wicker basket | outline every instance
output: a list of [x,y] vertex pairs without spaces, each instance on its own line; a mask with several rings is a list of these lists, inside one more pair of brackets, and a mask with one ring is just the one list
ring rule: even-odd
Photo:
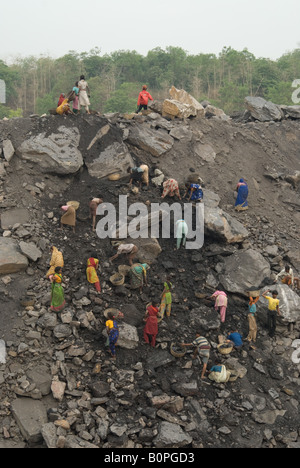
[[112,174],[108,176],[108,179],[111,181],[118,181],[120,178],[121,177],[119,173],[114,173],[116,174]]
[[110,281],[113,285],[118,286],[123,285],[125,281],[125,277],[124,275],[120,273],[116,273],[110,277]]
[[217,346],[217,349],[221,354],[226,355],[230,354],[232,352],[233,348],[233,346],[231,346],[224,348],[224,343],[222,343]]
[[124,315],[119,309],[113,308],[109,308],[104,311],[104,315],[107,319],[110,312],[114,314],[115,318],[123,318],[124,316]]
[[78,209],[80,205],[81,204],[77,201],[70,201],[66,203],[68,204],[66,205],[74,207],[75,210],[79,210]]
[[173,356],[177,358],[184,357],[186,353],[186,349],[184,348],[183,347],[181,352],[177,351],[177,349],[180,345],[178,343],[172,342],[170,346],[170,352]]

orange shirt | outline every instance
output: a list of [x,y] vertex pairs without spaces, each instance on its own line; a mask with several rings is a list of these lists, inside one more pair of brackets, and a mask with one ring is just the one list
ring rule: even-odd
[[143,92],[140,92],[138,100],[138,105],[148,105],[149,98],[151,100],[153,100],[152,95],[151,97],[150,93],[145,90],[141,91]]

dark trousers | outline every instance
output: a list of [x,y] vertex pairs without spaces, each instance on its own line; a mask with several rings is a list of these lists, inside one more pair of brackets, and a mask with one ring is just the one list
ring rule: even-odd
[[276,329],[277,317],[277,311],[272,311],[268,310],[268,323],[269,335],[270,337],[274,337]]
[[136,113],[139,113],[142,109],[147,110],[148,108],[148,106],[146,105],[141,105],[143,104],[139,105],[138,109],[137,109]]

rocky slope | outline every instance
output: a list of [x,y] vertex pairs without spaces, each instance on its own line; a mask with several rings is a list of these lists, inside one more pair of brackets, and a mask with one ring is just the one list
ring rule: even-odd
[[[230,295],[226,332],[236,327],[246,336],[248,332],[246,291],[248,287],[272,284],[274,276],[287,261],[300,273],[299,240],[299,224],[300,124],[298,120],[266,121],[234,121],[213,110],[193,113],[187,118],[165,118],[158,103],[153,111],[145,115],[80,116],[64,118],[53,116],[37,117],[0,122],[0,146],[3,150],[0,165],[1,236],[0,240],[1,344],[6,350],[6,357],[0,365],[0,447],[18,446],[128,448],[175,447],[298,447],[300,442],[299,425],[299,402],[300,368],[295,351],[300,328],[298,294],[280,287],[283,317],[273,341],[268,336],[265,323],[265,303],[259,305],[259,334],[256,350],[247,347],[241,352],[222,357],[216,351],[220,322],[214,310],[198,293],[210,293],[216,287],[224,288]],[[128,164],[148,162],[153,176],[156,168],[183,183],[190,174],[199,173],[205,184],[205,245],[200,251],[184,250],[174,252],[174,240],[158,239],[162,251],[151,245],[152,260],[148,286],[141,296],[126,286],[114,288],[109,280],[120,262],[111,264],[108,260],[113,250],[109,239],[101,240],[92,232],[88,215],[89,197],[102,195],[105,201],[117,205],[119,194],[129,195],[129,202],[160,202],[160,188],[151,183],[148,190],[133,194],[128,188],[126,174]],[[198,326],[213,346],[210,364],[221,358],[228,368],[238,371],[239,379],[224,385],[200,380],[201,362],[192,360],[189,352],[182,358],[176,358],[169,353],[171,341],[191,341]],[[163,279],[169,274],[175,286],[172,318],[160,324],[157,347],[154,351],[143,344],[143,317],[146,305],[151,299],[160,297]],[[45,276],[49,264],[51,244],[63,250],[65,261],[64,275],[67,304],[65,311],[57,316],[48,311],[50,288]],[[123,325],[128,340],[119,347],[117,361],[112,363],[106,351],[103,330],[105,322],[104,311],[110,307],[119,307],[124,313]],[[97,297],[86,281],[84,264],[92,250],[97,250],[101,265],[102,295]],[[69,200],[80,200],[76,233],[59,230],[60,207]],[[250,186],[249,212],[235,214],[233,192],[240,177],[246,178]],[[119,172],[122,178],[116,182],[109,181],[107,175]]]

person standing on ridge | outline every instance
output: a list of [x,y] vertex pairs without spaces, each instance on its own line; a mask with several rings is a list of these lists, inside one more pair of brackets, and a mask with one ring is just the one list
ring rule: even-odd
[[147,86],[145,85],[143,85],[142,90],[139,95],[138,100],[138,104],[137,102],[138,108],[136,112],[138,114],[142,109],[147,110],[148,108],[148,102],[149,100],[153,101],[153,99],[149,92],[147,90]]

